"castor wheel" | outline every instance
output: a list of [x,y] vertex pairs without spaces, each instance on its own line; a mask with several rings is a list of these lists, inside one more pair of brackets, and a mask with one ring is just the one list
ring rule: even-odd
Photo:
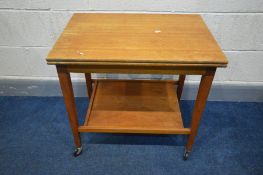
[[190,155],[190,151],[189,151],[185,149],[183,157],[183,160],[186,161],[188,159]]
[[79,156],[82,152],[82,146],[77,148],[76,148],[73,154],[74,156],[75,157]]

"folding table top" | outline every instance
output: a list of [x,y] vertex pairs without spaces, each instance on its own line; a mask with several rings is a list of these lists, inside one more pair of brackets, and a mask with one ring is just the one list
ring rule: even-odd
[[200,15],[164,14],[127,14],[83,13],[76,13],[71,19],[49,54],[47,58],[48,64],[64,64],[101,63],[116,63],[120,64],[131,63],[145,63],[168,64],[191,65],[219,67],[225,67],[227,64],[227,60],[223,53],[202,19]]

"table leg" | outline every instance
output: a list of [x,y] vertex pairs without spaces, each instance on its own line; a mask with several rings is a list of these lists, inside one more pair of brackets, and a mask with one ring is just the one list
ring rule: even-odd
[[178,100],[180,100],[182,93],[185,79],[186,75],[180,75],[179,77],[179,81],[177,89],[177,94]]
[[92,90],[92,84],[91,73],[85,73],[86,84],[87,88],[88,97],[91,98]]
[[184,156],[185,161],[188,157],[190,152],[191,152],[195,137],[196,137],[197,132],[200,120],[201,120],[202,114],[203,113],[207,98],[208,98],[209,93],[212,83],[214,77],[215,71],[210,71],[212,72],[208,72],[204,75],[202,75],[201,81],[200,83],[196,101],[194,107],[192,115],[191,127],[190,125],[191,132],[188,139]]
[[65,105],[67,110],[70,123],[74,139],[75,143],[76,149],[74,153],[74,156],[78,156],[81,152],[82,149],[81,144],[80,135],[78,131],[78,121],[76,107],[74,99],[74,95],[73,91],[72,84],[70,76],[70,73],[65,69],[63,67],[57,66],[57,70],[61,88],[64,99]]

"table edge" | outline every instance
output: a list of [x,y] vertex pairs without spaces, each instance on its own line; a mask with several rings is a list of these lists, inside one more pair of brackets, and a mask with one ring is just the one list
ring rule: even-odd
[[116,61],[73,61],[65,60],[65,61],[60,59],[59,61],[57,60],[51,59],[53,60],[46,59],[48,65],[91,65],[113,65],[120,66],[124,65],[135,66],[176,66],[182,66],[197,67],[195,66],[202,67],[227,67],[228,62],[226,59],[226,62],[212,62],[214,63],[208,62],[197,62],[199,61],[193,62],[169,62],[158,61],[152,62],[136,61],[132,62]]

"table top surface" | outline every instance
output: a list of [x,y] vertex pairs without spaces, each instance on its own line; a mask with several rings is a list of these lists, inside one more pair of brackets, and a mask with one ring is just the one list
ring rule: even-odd
[[202,19],[200,15],[170,14],[127,14],[83,13],[78,13],[73,15],[63,32],[48,55],[47,60],[48,64],[75,64],[94,63],[98,62],[103,63],[146,63],[169,64],[192,65],[221,67],[225,67],[228,61]]

